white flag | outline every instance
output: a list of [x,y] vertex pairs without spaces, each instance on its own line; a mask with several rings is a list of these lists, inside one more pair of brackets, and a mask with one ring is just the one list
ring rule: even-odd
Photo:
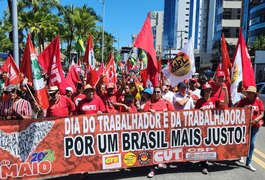
[[232,104],[234,104],[240,100],[240,94],[238,92],[238,88],[240,81],[241,83],[243,79],[242,74],[242,63],[241,50],[240,43],[237,48],[237,50],[233,65],[231,72],[231,85],[230,89]]
[[178,53],[174,59],[170,61],[170,62],[162,71],[165,77],[169,80],[170,84],[174,87],[180,82],[182,82],[186,79],[191,78],[194,73],[196,72],[195,68],[194,51],[192,38],[190,38],[190,39],[180,52]]

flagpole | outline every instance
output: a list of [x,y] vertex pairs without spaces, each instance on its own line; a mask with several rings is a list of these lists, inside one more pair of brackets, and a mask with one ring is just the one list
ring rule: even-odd
[[14,59],[16,63],[17,66],[19,66],[19,60],[18,39],[18,30],[17,13],[17,0],[13,0],[12,3],[12,20],[13,32],[12,30],[13,34],[13,53]]
[[102,2],[102,50],[101,54],[102,60],[101,62],[105,61],[104,60],[104,22],[105,16],[104,18],[105,14],[105,0],[101,0]]

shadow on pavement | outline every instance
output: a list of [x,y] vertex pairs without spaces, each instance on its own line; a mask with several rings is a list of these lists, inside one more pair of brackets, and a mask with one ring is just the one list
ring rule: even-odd
[[[108,179],[106,180],[122,179],[129,178],[142,177],[146,177],[149,171],[150,167],[137,167],[135,168],[119,170],[120,171],[95,173],[90,174],[90,173],[72,175],[61,177],[54,178],[54,179],[59,180],[73,180],[71,179],[78,180],[103,180]],[[165,169],[156,169],[156,174],[165,174],[170,173],[168,174],[181,173],[190,173],[201,172],[200,162],[184,162],[180,163],[176,163],[168,164],[168,167]],[[244,165],[239,163],[238,161],[219,161],[217,162],[208,162],[208,169],[209,173],[214,172],[232,170],[236,168],[244,167]]]

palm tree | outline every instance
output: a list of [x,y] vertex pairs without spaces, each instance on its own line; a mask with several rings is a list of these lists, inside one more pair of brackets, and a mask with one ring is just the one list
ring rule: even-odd
[[256,41],[253,42],[250,47],[251,47],[250,50],[251,48],[251,52],[255,52],[257,50],[265,50],[265,35],[261,34],[256,40]]

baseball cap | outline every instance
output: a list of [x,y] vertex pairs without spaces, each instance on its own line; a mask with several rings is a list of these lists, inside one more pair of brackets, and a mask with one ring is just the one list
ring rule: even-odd
[[187,87],[186,83],[182,82],[181,81],[178,85],[178,89],[185,87],[186,88]]
[[73,92],[73,91],[72,87],[67,87],[66,90]]
[[203,91],[205,89],[212,89],[212,86],[209,84],[207,83],[203,85],[202,87]]
[[217,71],[216,74],[217,78],[218,77],[222,76],[225,77],[225,73],[222,71]]
[[146,93],[150,95],[152,94],[152,90],[148,88],[146,88],[141,92]]

